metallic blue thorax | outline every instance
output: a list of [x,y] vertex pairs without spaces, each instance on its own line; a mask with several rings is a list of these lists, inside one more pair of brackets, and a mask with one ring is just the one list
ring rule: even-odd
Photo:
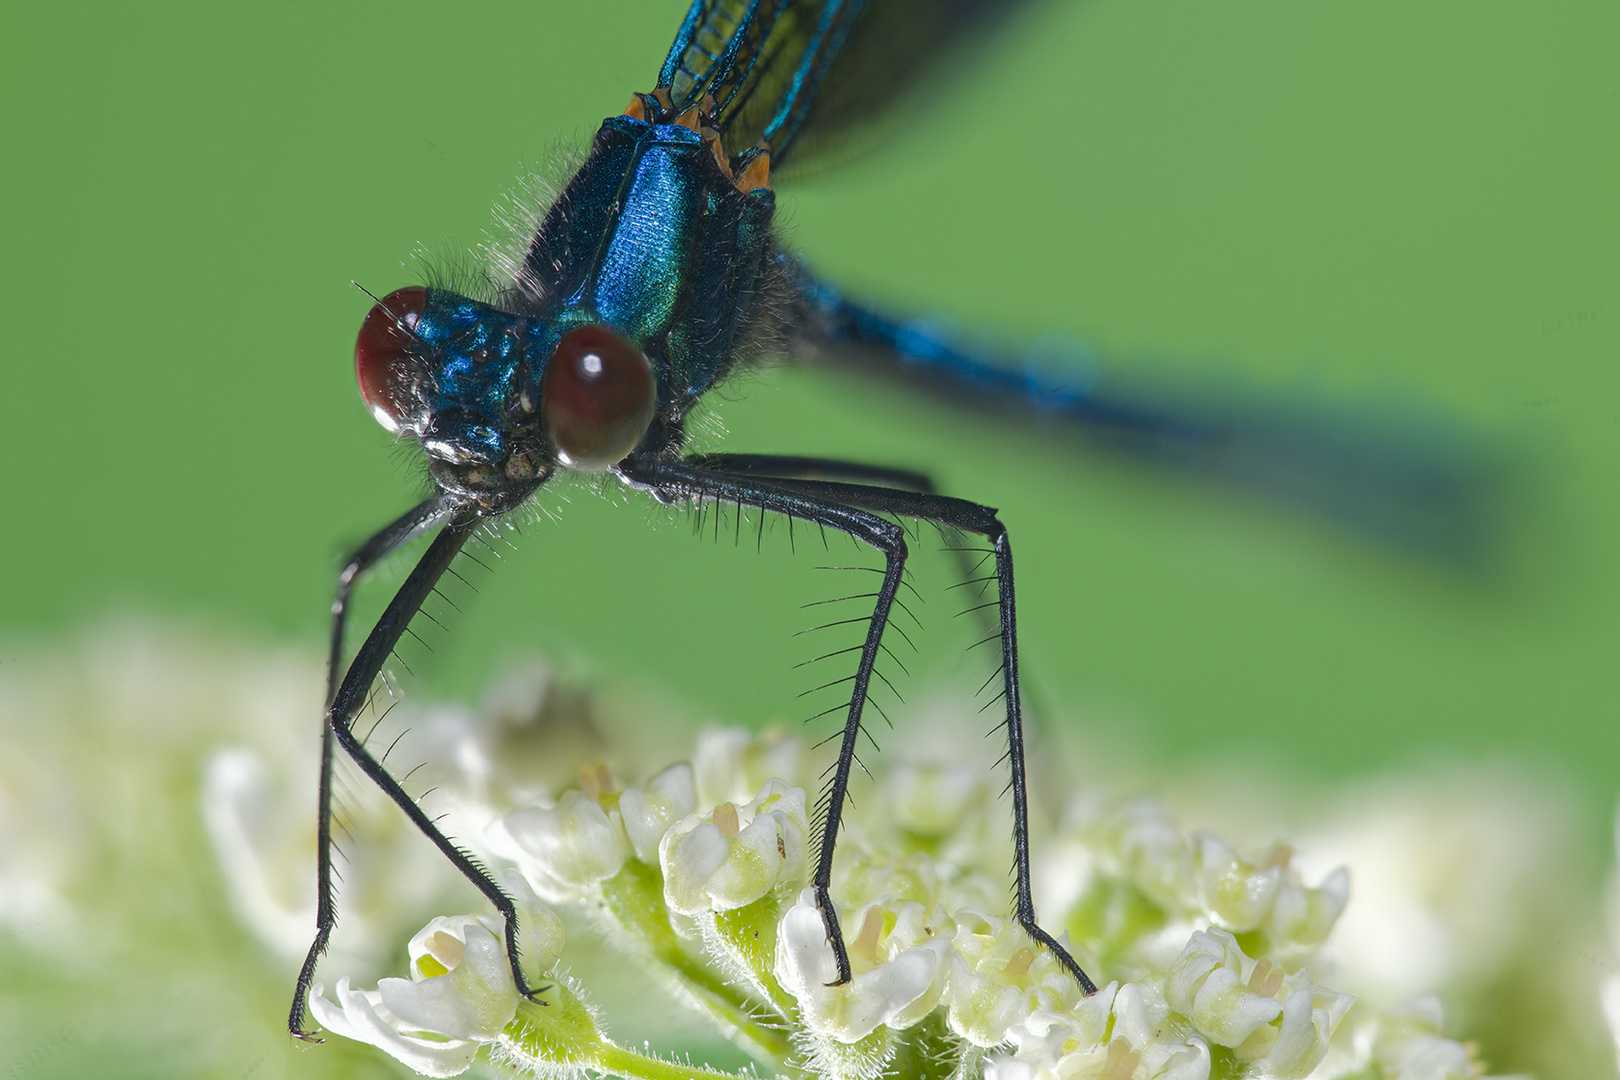
[[667,427],[677,425],[691,405],[734,366],[760,306],[761,274],[770,258],[774,193],[762,186],[744,194],[718,165],[713,151],[698,132],[677,124],[651,124],[630,116],[613,116],[603,122],[588,157],[547,213],[525,256],[508,311],[436,289],[415,333],[434,354],[424,393],[427,417],[420,436],[429,453],[454,461],[497,464],[525,438],[523,401],[538,402],[547,361],[560,338],[574,327],[595,322],[610,327],[648,356],[659,379],[659,413]]
[[543,221],[525,259],[525,283],[546,298],[546,307],[571,325],[594,321],[613,328],[648,354],[660,376],[661,404],[681,411],[725,374],[735,357],[737,339],[757,310],[759,277],[769,255],[774,195],[767,187],[741,193],[721,168],[700,133],[678,124],[652,124],[627,116],[613,116],[602,123],[590,155]]

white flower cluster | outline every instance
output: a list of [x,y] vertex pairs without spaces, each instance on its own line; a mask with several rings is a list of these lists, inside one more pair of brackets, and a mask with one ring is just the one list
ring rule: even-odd
[[[1349,899],[1349,873],[1343,866],[1332,870],[1318,887],[1307,887],[1291,866],[1291,849],[1276,844],[1250,861],[1218,837],[1206,833],[1182,834],[1170,824],[1152,802],[1141,802],[1098,814],[1077,810],[1059,838],[1059,859],[1069,870],[1070,884],[1060,897],[1046,897],[1076,911],[1086,937],[1094,937],[1100,950],[1131,970],[1164,970],[1186,946],[1193,931],[1210,926],[1243,937],[1246,949],[1292,971],[1307,962],[1325,941]],[[1150,928],[1140,922],[1145,917],[1157,924]]]
[[[1206,1074],[1241,1077],[1308,1060],[1323,1028],[1332,1031],[1313,1076],[1424,1079],[1478,1074],[1474,1051],[1448,1034],[1478,1032],[1492,1061],[1538,1077],[1613,1077],[1620,1050],[1620,877],[1607,892],[1608,945],[1581,842],[1579,786],[1514,763],[1428,767],[1325,788],[1298,771],[1264,763],[1157,774],[1184,821],[1214,822],[1237,846],[1182,832],[1151,805],[1076,804],[1033,844],[1040,917],[1107,986],[1085,1000],[1006,919],[1009,846],[998,781],[948,713],[918,712],[927,737],[901,736],[846,822],[832,881],[856,979],[836,989],[804,887],[798,800],[827,760],[793,740],[715,731],[691,753],[676,723],[598,702],[525,664],[474,708],[403,704],[372,736],[429,810],[522,901],[523,957],[539,1002],[515,999],[494,914],[432,922],[412,945],[409,979],[377,979],[431,914],[464,910],[468,887],[364,778],[343,786],[342,924],[323,965],[326,1028],[380,1042],[424,1072],[452,1072],[490,1045],[525,1071],[570,1080],[589,1070],[652,1080],[722,1080],[721,1075],[615,1047],[576,981],[541,969],[557,955],[562,932],[527,888],[530,880],[570,926],[599,921],[623,962],[576,934],[562,954],[621,1029],[688,1053],[711,1046],[674,1016],[684,1000],[769,1071],[968,1080],[981,1073],[1119,1079]],[[64,643],[13,644],[0,671],[0,938],[10,970],[4,1014],[18,1063],[85,1045],[84,1030],[118,1031],[84,1070],[236,1075],[285,1069],[347,1075],[364,1045],[308,1050],[286,1038],[282,997],[313,929],[315,743],[310,708],[323,692],[322,658],[126,619]],[[527,830],[517,815],[500,828],[514,838],[558,837],[558,855],[502,866],[485,834],[491,821],[538,805],[570,825]],[[577,767],[609,754],[635,788]],[[1262,846],[1279,821],[1300,841],[1298,856]],[[1337,922],[1336,863],[1352,868],[1351,899]],[[1354,991],[1358,998],[1333,1028],[1336,999],[1306,985]],[[593,852],[565,835],[590,826],[607,842]],[[961,760],[906,761],[928,750]]]
[[[1210,1077],[1463,1079],[1482,1075],[1468,1048],[1445,1037],[1432,998],[1380,1017],[1352,1019],[1353,996],[1318,985],[1310,967],[1348,900],[1348,876],[1341,868],[1316,887],[1303,883],[1282,846],[1247,860],[1212,835],[1183,836],[1148,804],[1079,815],[1042,846],[1068,863],[1064,893],[1042,913],[1087,968],[1116,979],[1087,997],[1053,957],[1004,914],[1005,885],[981,866],[1000,853],[982,780],[954,764],[903,765],[877,781],[882,816],[847,835],[834,888],[853,977],[842,986],[807,877],[812,861],[803,754],[796,741],[721,730],[704,735],[691,762],[671,766],[639,786],[622,787],[599,765],[553,803],[505,812],[485,831],[489,847],[516,867],[545,968],[561,950],[561,926],[539,901],[576,908],[652,973],[756,1056],[774,1065],[842,1079],[869,1080],[886,1071],[923,1076],[983,1073],[992,1080],[1206,1080]],[[339,1005],[313,999],[313,1014],[332,1031],[375,1043],[424,1073],[443,1076],[466,1066],[480,1041],[501,1043],[506,1058],[531,1069],[602,1063],[601,1055],[562,1062],[546,1056],[559,1040],[543,1030],[571,1010],[551,1008],[553,994],[582,1003],[582,987],[560,982],[536,1003],[519,1002],[506,971],[497,920],[471,916],[434,922],[413,940],[411,980],[383,980],[375,992],[339,987]],[[616,1066],[625,1075],[658,1075],[669,1063],[643,1057],[641,1067]],[[592,1017],[584,1041],[609,1047]]]

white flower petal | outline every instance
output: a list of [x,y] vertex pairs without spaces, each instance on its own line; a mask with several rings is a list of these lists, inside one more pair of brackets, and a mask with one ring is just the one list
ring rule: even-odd
[[1152,1044],[1169,1013],[1169,1007],[1151,985],[1140,983],[1127,983],[1120,987],[1114,1000],[1115,1035],[1125,1038],[1132,1046],[1141,1047]]
[[694,821],[684,831],[680,823],[666,833],[660,845],[660,863],[663,870],[666,902],[672,909],[685,914],[696,914],[709,908],[709,898],[706,888],[709,881],[724,864],[731,848],[721,830],[709,821]]
[[855,1042],[894,1018],[908,1006],[926,993],[933,981],[938,964],[936,956],[922,949],[908,951],[868,972],[857,975],[846,985],[824,988],[828,992],[811,994],[800,999],[807,1022],[815,1029],[845,1042]]
[[1171,965],[1165,984],[1166,1003],[1191,1019],[1199,1032],[1221,1045],[1235,1048],[1282,1013],[1282,1006],[1275,998],[1252,992],[1244,973],[1247,959],[1231,934],[1212,928],[1192,934],[1181,957]]
[[827,939],[822,915],[816,906],[813,890],[805,889],[796,902],[784,913],[779,924],[775,972],[779,982],[798,997],[804,998],[817,987],[832,983],[838,976],[836,958]]
[[[308,927],[314,908],[314,897],[304,889],[290,890],[285,887],[287,863],[307,856],[307,844],[292,840],[284,826],[287,808],[281,805],[272,772],[259,753],[241,746],[217,750],[206,763],[202,793],[202,811],[233,905],[240,919],[264,941],[290,957],[307,948]],[[12,879],[0,891],[0,915],[6,907],[18,906],[19,883]]]
[[983,1071],[984,1080],[1039,1080],[1043,1075],[1034,1064],[1010,1055],[995,1055],[986,1061]]
[[1162,908],[1174,910],[1182,905],[1192,889],[1187,861],[1187,842],[1165,818],[1157,804],[1144,800],[1124,808],[1099,823],[1098,852],[1112,864],[1117,859],[1115,871],[1125,876]]
[[649,864],[657,865],[660,841],[673,823],[692,813],[696,806],[696,789],[693,769],[689,764],[680,763],[665,770],[650,780],[644,788],[629,788],[621,793],[619,807],[625,831],[638,859]]
[[1235,1047],[1244,1042],[1258,1028],[1281,1016],[1282,1006],[1275,999],[1251,993],[1239,974],[1223,966],[1212,971],[1195,996],[1189,1016],[1201,1033],[1220,1044]]
[[759,817],[729,840],[726,857],[704,885],[714,911],[727,910],[743,906],[764,895],[776,883],[783,859],[778,846],[778,822],[775,815],[767,814]]
[[[502,941],[488,929],[476,921],[463,928],[464,946],[459,962],[445,974],[416,981],[393,978],[381,979],[378,988],[383,1005],[403,1022],[422,1031],[438,1033],[454,1039],[493,1041],[513,1018],[519,1001]],[[436,931],[434,938],[450,938],[448,930]]]
[[1380,1056],[1380,1062],[1396,1080],[1472,1080],[1479,1075],[1464,1046],[1456,1041],[1436,1035],[1414,1035],[1405,1039]]
[[531,893],[526,898],[515,885],[522,883],[522,878],[515,874],[519,881],[508,884],[508,891],[517,904],[521,952],[525,973],[533,978],[552,969],[557,963],[565,943],[565,928],[560,917]]
[[1144,1049],[1141,1062],[1147,1074],[1155,1080],[1208,1080],[1212,1066],[1212,1057],[1208,1044],[1199,1036],[1190,1036],[1184,1041],[1158,1043]]
[[320,1026],[328,1032],[350,1039],[367,1041],[363,1032],[369,1031],[372,1025],[364,1019],[364,1013],[370,1011],[375,1021],[375,1007],[380,1004],[380,995],[375,991],[352,990],[348,976],[339,978],[335,991],[337,998],[336,1005],[324,997],[324,984],[316,982],[310,990],[308,1003],[311,1014]]
[[1165,997],[1171,1006],[1186,1015],[1190,1015],[1196,995],[1210,973],[1227,962],[1227,951],[1222,940],[1213,934],[1198,931],[1190,935],[1181,953],[1170,967],[1165,980]]
[[[915,1023],[932,1010],[939,999],[941,964],[950,943],[943,938],[907,948],[900,948],[889,958],[855,974],[848,984],[832,986],[837,974],[836,963],[813,891],[806,889],[779,922],[776,973],[779,983],[798,999],[807,1025],[816,1033],[847,1043],[857,1042],[883,1024],[900,1029]],[[887,921],[876,904],[849,914],[845,920],[858,936],[873,919],[878,926]],[[885,952],[898,941],[866,943]]]
[[1299,1080],[1309,1075],[1327,1054],[1332,1034],[1354,1000],[1353,995],[1339,994],[1310,984],[1307,977],[1295,976],[1296,983],[1282,1003],[1281,1023],[1275,1043],[1262,1060],[1268,1074],[1284,1080]]
[[566,791],[555,807],[531,807],[511,812],[493,822],[487,831],[489,838],[501,853],[513,857],[533,880],[530,869],[539,869],[542,882],[548,878],[578,888],[617,875],[628,854],[629,844],[621,826],[604,811],[599,800],[578,790]]
[[309,1003],[311,1014],[329,1032],[379,1047],[420,1074],[432,1077],[450,1077],[465,1071],[472,1064],[478,1049],[478,1042],[462,1040],[439,1041],[404,1034],[381,1002],[381,995],[375,991],[352,990],[346,977],[339,980],[336,989],[339,1004],[333,1005],[322,995],[323,987],[319,982],[312,987]]
[[948,961],[948,973],[944,998],[948,1006],[948,1021],[952,1030],[975,1045],[982,1047],[995,1046],[1007,1041],[1010,1029],[1026,1020],[1032,1011],[1028,995],[1018,987],[994,982],[970,968],[959,954],[953,954]]
[[1195,882],[1201,904],[1207,917],[1219,927],[1240,933],[1256,928],[1270,911],[1283,877],[1282,866],[1255,866],[1241,859],[1231,847],[1216,837],[1206,834],[1195,834],[1192,839],[1191,852]]
[[1350,879],[1347,868],[1340,866],[1331,872],[1317,888],[1307,888],[1293,875],[1286,877],[1280,885],[1271,910],[1265,921],[1265,929],[1274,942],[1314,949],[1325,941],[1348,902]]
[[[1008,1038],[1014,1045],[1016,1058],[1047,1080],[1072,1075],[1094,1061],[1102,1061],[1107,1049],[1102,1040],[1108,1031],[1115,997],[1121,987],[1116,982],[1107,984],[1066,1012],[1037,1009],[1023,1022],[1009,1029]],[[992,1058],[992,1064],[1007,1062],[1007,1057]]]
[[669,828],[659,845],[659,861],[664,874],[666,902],[675,910],[687,914],[735,909],[757,900],[781,884],[800,882],[808,862],[808,827],[805,792],[773,777],[761,787],[756,798],[741,806],[724,803],[705,814],[690,815]]
[[798,739],[769,732],[758,735],[739,729],[707,729],[701,734],[692,761],[698,805],[713,806],[723,802],[742,803],[769,778],[781,778],[791,785],[802,786],[814,777],[806,774],[802,744]]

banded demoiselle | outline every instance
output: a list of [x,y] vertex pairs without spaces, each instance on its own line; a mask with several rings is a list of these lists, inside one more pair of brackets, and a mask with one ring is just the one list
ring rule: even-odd
[[[1212,410],[1101,390],[1096,382],[1018,363],[1016,355],[969,348],[930,322],[874,311],[815,275],[775,232],[776,182],[862,142],[894,105],[943,72],[961,73],[988,29],[1018,5],[971,0],[695,0],[651,86],[600,125],[585,160],[542,215],[526,247],[473,296],[438,288],[405,287],[380,298],[364,320],[355,351],[361,395],[377,421],[423,455],[433,493],[359,547],[339,574],[320,782],[317,933],[298,978],[289,1028],[303,1035],[306,994],[335,922],[331,837],[334,748],[340,746],[505,917],[510,968],[520,992],[532,991],[519,963],[514,905],[493,878],[437,827],[354,728],[392,649],[467,543],[562,472],[602,473],[665,504],[697,508],[728,504],[845,534],[885,557],[851,678],[835,766],[819,807],[813,887],[842,982],[851,970],[829,891],[836,840],[872,684],[909,555],[904,518],[983,539],[987,566],[1011,779],[1016,920],[1090,992],[1094,984],[1064,947],[1038,925],[1031,889],[1026,776],[1012,554],[1007,530],[992,507],[941,494],[922,473],[818,457],[688,452],[688,420],[705,394],[766,357],[842,362],[1015,415],[1052,420],[1137,457],[1233,482],[1411,549],[1465,560],[1477,535],[1478,478],[1459,457],[1381,444],[1261,410]],[[346,667],[344,633],[352,586],[372,564],[428,532],[434,539]]]

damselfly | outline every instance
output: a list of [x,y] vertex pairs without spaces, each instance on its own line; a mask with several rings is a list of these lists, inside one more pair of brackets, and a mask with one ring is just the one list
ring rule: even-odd
[[[299,975],[289,1026],[303,1035],[306,994],[335,922],[331,836],[334,753],[340,746],[506,918],[508,959],[519,991],[532,990],[519,963],[514,905],[488,873],[444,835],[355,731],[355,721],[395,645],[470,538],[491,521],[519,508],[560,471],[605,473],[630,489],[679,506],[732,505],[845,534],[883,554],[881,580],[850,677],[836,764],[822,799],[812,884],[841,982],[851,976],[831,895],[833,856],[871,685],[909,555],[901,518],[981,537],[986,547],[1011,781],[1015,919],[1090,992],[1094,984],[1063,946],[1038,925],[1031,889],[1023,710],[1020,696],[1012,550],[1005,526],[989,506],[943,495],[920,473],[817,457],[687,452],[687,422],[705,393],[766,355],[840,357],[1005,409],[1069,420],[1135,453],[1259,485],[1284,498],[1310,504],[1333,476],[1332,508],[1417,547],[1454,547],[1465,479],[1447,466],[1363,452],[1315,431],[1267,421],[1214,420],[1057,384],[976,354],[929,327],[872,311],[815,276],[773,233],[774,181],[852,135],[942,56],[963,56],[978,31],[1011,5],[978,0],[696,0],[651,87],[601,124],[588,154],[502,277],[478,298],[422,286],[397,290],[380,299],[363,321],[355,353],[361,396],[381,425],[422,450],[433,493],[358,548],[339,574],[320,780],[317,935]],[[344,634],[352,586],[370,566],[430,531],[432,542],[345,669]],[[1256,460],[1286,461],[1282,468],[1253,468]]]

